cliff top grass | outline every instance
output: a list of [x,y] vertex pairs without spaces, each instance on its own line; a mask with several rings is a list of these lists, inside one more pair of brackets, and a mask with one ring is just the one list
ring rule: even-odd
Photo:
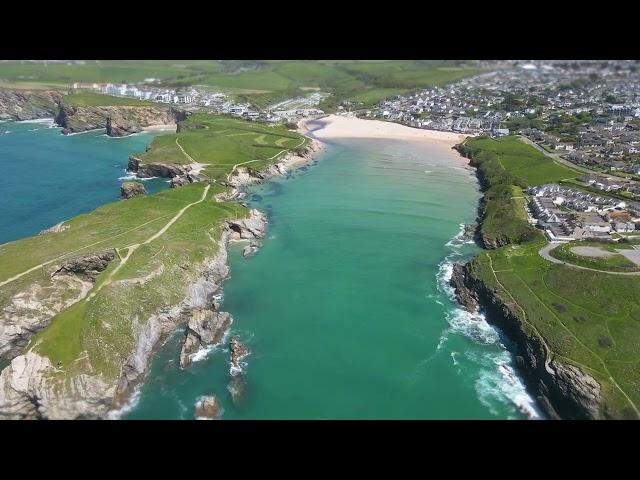
[[466,141],[466,145],[473,149],[494,153],[498,158],[499,165],[507,172],[520,179],[528,185],[535,185],[561,181],[567,179],[573,179],[581,173],[556,162],[533,147],[521,141],[518,136],[508,136],[497,139],[493,139],[485,137],[471,138]]
[[548,262],[537,253],[545,242],[532,242],[520,245],[510,245],[497,250],[481,254],[474,261],[474,273],[497,291],[506,304],[515,304],[512,311],[522,319],[525,328],[534,329],[544,340],[557,360],[576,366],[599,381],[609,415],[618,418],[635,418],[640,401],[640,278],[600,273],[572,268]]
[[[525,221],[521,199],[522,188],[528,184],[551,182],[576,174],[572,171],[554,163],[547,157],[512,136],[497,140],[479,138],[468,140],[462,150],[478,168],[485,181],[485,205],[481,233],[492,239],[504,239],[503,247],[481,253],[472,262],[473,274],[494,291],[521,321],[523,330],[542,338],[556,361],[575,366],[596,379],[601,385],[606,414],[615,418],[638,418],[640,404],[640,277],[614,275],[578,269],[549,262],[539,255],[539,250],[548,242]],[[596,244],[608,250],[614,246]]]
[[120,97],[101,94],[90,91],[80,91],[75,93],[69,94],[64,97],[64,103],[70,106],[80,107],[91,106],[155,106],[157,107],[161,105],[156,102],[148,101],[125,97]]
[[203,113],[197,113],[180,122],[180,133],[156,136],[148,151],[139,156],[143,163],[165,163],[188,164],[194,161],[205,164],[203,173],[213,179],[224,180],[235,164],[247,162],[246,166],[258,170],[278,161],[287,152],[303,146],[309,141],[304,136],[280,126],[272,126],[249,121]]
[[[99,276],[88,296],[55,316],[46,328],[33,337],[29,346],[50,359],[54,366],[61,362],[64,375],[91,370],[111,379],[117,378],[122,362],[134,347],[137,332],[155,312],[179,304],[186,295],[188,284],[194,280],[203,261],[217,252],[221,220],[246,216],[249,210],[236,203],[216,203],[212,196],[222,191],[223,186],[198,183],[144,197],[137,197],[107,205],[88,214],[77,217],[68,222],[71,227],[65,231],[28,238],[0,246],[0,279],[5,280],[17,272],[25,272],[37,265],[44,264],[3,288],[0,305],[6,306],[14,294],[34,285],[44,288],[51,282],[50,275],[63,259],[93,252],[115,249],[118,255]],[[164,233],[153,239],[184,207],[189,207]],[[128,250],[132,246],[133,252],[127,257]]]

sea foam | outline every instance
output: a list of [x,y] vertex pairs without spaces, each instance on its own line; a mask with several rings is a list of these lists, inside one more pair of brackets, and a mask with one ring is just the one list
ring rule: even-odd
[[[534,401],[527,392],[525,386],[512,367],[512,356],[502,343],[498,330],[487,322],[484,314],[479,312],[471,313],[457,304],[453,287],[449,283],[452,277],[454,261],[463,257],[461,248],[465,243],[460,238],[464,231],[464,224],[460,224],[462,228],[456,237],[446,244],[452,250],[439,266],[437,277],[438,290],[456,302],[456,306],[444,314],[449,327],[443,332],[437,350],[443,348],[451,334],[463,335],[477,344],[498,347],[499,351],[488,351],[480,353],[470,351],[465,354],[465,358],[480,369],[474,385],[480,402],[487,407],[492,414],[497,415],[495,407],[496,402],[513,405],[530,419],[540,419],[541,415]],[[455,366],[459,366],[458,354],[451,352],[451,357]]]

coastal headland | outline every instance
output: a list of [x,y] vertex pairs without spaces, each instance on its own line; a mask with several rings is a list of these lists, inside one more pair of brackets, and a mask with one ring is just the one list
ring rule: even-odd
[[176,175],[167,165],[198,167],[186,181],[173,184],[174,188],[152,195],[140,195],[100,207],[93,212],[75,217],[40,235],[0,245],[0,303],[2,307],[1,331],[0,418],[104,418],[126,402],[146,373],[150,359],[159,344],[180,325],[190,325],[184,340],[197,343],[219,342],[222,336],[217,330],[227,328],[233,319],[217,309],[221,283],[228,274],[225,249],[229,241],[260,238],[266,230],[266,216],[241,204],[243,186],[262,181],[274,175],[286,175],[291,168],[310,160],[319,143],[286,128],[262,126],[235,119],[202,114],[180,121],[177,133],[157,136],[146,152],[137,155],[148,165],[164,165],[155,172],[173,179]]
[[477,241],[486,250],[464,265],[455,265],[451,282],[459,302],[472,312],[483,309],[489,322],[499,327],[517,345],[516,360],[529,390],[549,417],[555,419],[639,419],[638,373],[634,358],[640,332],[637,326],[640,292],[640,281],[634,276],[625,277],[603,271],[574,268],[561,262],[551,262],[540,256],[539,251],[548,244],[542,233],[529,222],[523,191],[528,187],[575,177],[580,173],[560,165],[514,135],[495,140],[485,137],[469,139],[456,147],[476,168],[484,196],[480,204]]

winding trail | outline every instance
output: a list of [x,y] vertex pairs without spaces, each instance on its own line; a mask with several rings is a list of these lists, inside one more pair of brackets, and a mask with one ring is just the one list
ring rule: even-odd
[[168,215],[162,215],[130,229],[110,237],[104,239],[84,246],[70,252],[67,252],[51,260],[39,264],[6,280],[0,282],[0,287],[12,282],[20,278],[25,275],[45,266],[88,248],[124,235],[161,219]]
[[[127,254],[118,265],[110,274],[108,278],[102,283],[89,295],[85,301],[87,302],[93,298],[103,287],[111,283],[113,277],[127,262],[130,257],[140,246],[148,244],[155,240],[166,232],[184,213],[189,208],[204,201],[211,185],[207,185],[204,189],[202,196],[198,201],[190,203],[183,208],[157,232],[142,243],[131,245],[127,247]],[[120,256],[119,251],[118,254]]]
[[303,145],[307,138],[303,136],[302,141],[297,145],[291,148],[287,148],[280,151],[271,157],[266,159],[260,159],[252,160],[235,164],[229,174],[227,174],[227,181],[229,181],[231,176],[232,176],[238,166],[261,161],[267,161],[272,160],[284,152],[293,149],[297,148]]
[[549,252],[563,242],[551,242],[539,250],[539,253],[541,257],[553,263],[560,264],[573,268],[586,270],[601,273],[614,275],[631,276],[640,276],[640,271],[636,272],[616,272],[600,270],[568,263],[564,261],[555,258],[551,256]]

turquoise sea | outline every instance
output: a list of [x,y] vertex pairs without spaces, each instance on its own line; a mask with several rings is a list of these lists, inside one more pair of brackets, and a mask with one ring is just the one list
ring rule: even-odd
[[191,419],[198,396],[215,394],[222,404],[224,419],[510,419],[537,418],[536,408],[513,369],[512,358],[499,334],[479,315],[471,315],[458,307],[447,284],[453,261],[465,259],[477,252],[477,246],[460,240],[461,224],[474,222],[479,193],[476,177],[455,152],[443,147],[395,141],[350,139],[332,142],[311,166],[299,170],[286,179],[278,179],[250,189],[250,205],[268,213],[270,222],[267,236],[255,257],[242,258],[242,243],[230,246],[231,278],[224,283],[223,309],[233,315],[232,331],[252,350],[244,368],[245,392],[241,403],[233,405],[229,392],[229,352],[226,344],[201,354],[186,370],[179,370],[178,359],[184,328],[177,329],[156,354],[148,378],[119,417],[131,419]]
[[[129,154],[144,151],[155,133],[143,133],[121,138],[110,138],[102,130],[67,136],[61,135],[61,129],[53,125],[51,119],[25,122],[0,122],[0,166],[3,176],[0,185],[0,244],[35,234],[62,221],[82,213],[86,213],[106,203],[118,200],[120,184],[125,175]],[[156,192],[169,186],[164,179],[151,179],[144,182],[147,191]]]

